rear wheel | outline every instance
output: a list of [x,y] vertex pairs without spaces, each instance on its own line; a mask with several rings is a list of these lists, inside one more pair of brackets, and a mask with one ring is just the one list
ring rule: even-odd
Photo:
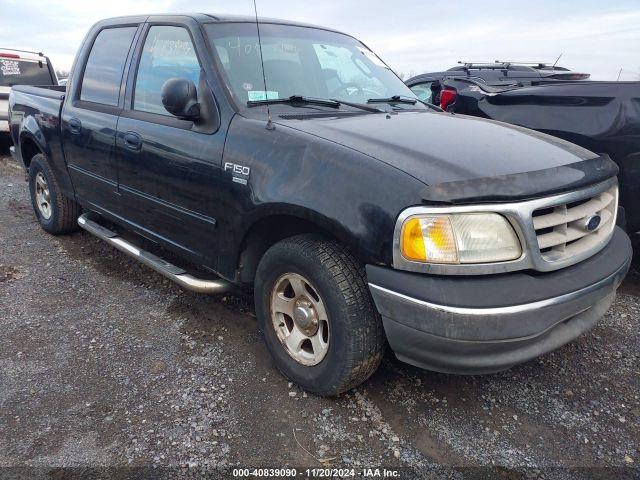
[[48,232],[55,235],[72,232],[78,230],[77,219],[82,211],[80,206],[76,202],[62,194],[57,181],[44,155],[38,154],[33,157],[29,166],[29,182],[32,205],[37,218],[43,229]]
[[382,324],[369,293],[363,269],[345,247],[334,241],[314,235],[302,235],[283,240],[269,249],[261,260],[256,274],[255,287],[256,313],[266,344],[278,367],[286,376],[306,390],[321,395],[336,395],[352,388],[365,381],[377,368],[382,358],[385,346]]

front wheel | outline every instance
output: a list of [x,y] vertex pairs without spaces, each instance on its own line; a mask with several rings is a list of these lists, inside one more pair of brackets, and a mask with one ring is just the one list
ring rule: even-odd
[[385,344],[382,324],[367,287],[364,270],[346,248],[337,242],[314,235],[301,235],[281,241],[267,251],[258,266],[255,283],[255,300],[257,317],[267,346],[278,368],[290,379],[306,390],[319,395],[336,395],[352,388],[363,382],[375,372],[382,358]]

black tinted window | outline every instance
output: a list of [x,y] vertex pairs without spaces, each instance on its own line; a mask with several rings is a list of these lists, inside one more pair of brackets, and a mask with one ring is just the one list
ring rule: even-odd
[[88,59],[83,78],[80,99],[86,101],[115,106],[118,106],[119,93],[125,62],[137,27],[123,27],[102,30],[97,36]]
[[51,85],[54,83],[47,64],[43,61],[36,61],[6,58],[0,58],[0,86],[27,85]]
[[172,26],[153,26],[149,30],[140,59],[136,80],[133,109],[137,110],[165,115],[169,115],[161,102],[161,90],[164,83],[171,78],[185,78],[192,81],[197,87],[201,69],[189,33],[185,28]]

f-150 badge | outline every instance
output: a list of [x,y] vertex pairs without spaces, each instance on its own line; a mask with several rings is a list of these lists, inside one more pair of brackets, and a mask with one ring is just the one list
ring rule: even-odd
[[225,162],[224,167],[224,171],[232,171],[232,181],[243,185],[247,185],[248,179],[250,175],[250,167],[245,166],[228,162]]

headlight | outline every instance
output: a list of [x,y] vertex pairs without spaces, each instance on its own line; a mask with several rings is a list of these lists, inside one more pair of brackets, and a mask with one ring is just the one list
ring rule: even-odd
[[500,262],[518,259],[522,254],[520,242],[514,230],[504,216],[494,213],[461,213],[459,214],[428,214],[411,216],[403,222],[400,240],[400,247],[403,257],[410,261],[428,263],[462,264]]

